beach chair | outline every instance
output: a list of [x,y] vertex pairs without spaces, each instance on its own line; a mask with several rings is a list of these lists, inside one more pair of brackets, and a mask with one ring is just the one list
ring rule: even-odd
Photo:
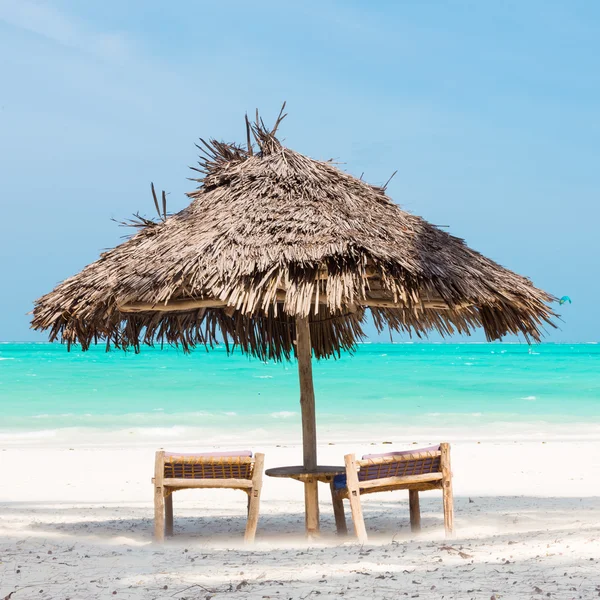
[[420,520],[419,491],[442,489],[444,520],[446,535],[450,536],[453,532],[453,511],[452,478],[450,460],[450,444],[443,443],[438,446],[407,451],[367,455],[357,461],[354,454],[345,455],[346,474],[336,476],[331,484],[331,490],[336,524],[338,535],[347,533],[343,502],[344,498],[349,500],[354,528],[359,541],[363,544],[368,540],[361,505],[361,495],[385,491],[408,490],[410,519],[412,532],[419,531],[421,526]]
[[244,540],[249,543],[254,541],[258,520],[260,498],[264,465],[264,454],[258,453],[253,457],[251,451],[207,453],[175,453],[161,450],[156,452],[155,461],[154,492],[155,527],[154,531],[155,541],[163,542],[165,534],[170,537],[173,533],[173,492],[184,489],[226,488],[242,490],[248,494],[247,521]]

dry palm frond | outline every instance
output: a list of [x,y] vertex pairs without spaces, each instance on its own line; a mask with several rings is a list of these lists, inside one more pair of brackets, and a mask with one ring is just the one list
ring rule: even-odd
[[[385,186],[373,186],[342,171],[330,162],[311,159],[282,146],[275,134],[285,115],[283,106],[273,130],[266,127],[258,114],[253,124],[246,119],[246,147],[214,140],[200,141],[198,189],[189,194],[191,205],[175,215],[167,215],[164,191],[162,211],[152,185],[153,197],[161,222],[141,222],[144,229],[35,302],[33,328],[49,330],[50,338],[87,346],[100,339],[118,347],[134,347],[159,341],[182,345],[186,350],[198,344],[212,345],[220,339],[227,345],[264,358],[285,359],[294,355],[295,317],[310,315],[313,349],[317,357],[327,357],[352,348],[363,335],[361,325],[370,306],[376,326],[421,336],[434,329],[444,335],[467,334],[482,326],[489,340],[509,334],[523,334],[527,340],[539,340],[545,324],[550,324],[554,314],[547,304],[555,298],[535,287],[528,279],[506,269],[465,245],[464,241],[403,210],[386,196]],[[215,299],[225,306],[131,313],[120,310],[129,303],[165,304],[184,299]]]

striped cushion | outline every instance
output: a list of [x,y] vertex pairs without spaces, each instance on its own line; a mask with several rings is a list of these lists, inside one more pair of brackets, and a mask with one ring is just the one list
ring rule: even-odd
[[432,451],[435,452],[440,450],[440,445],[435,445],[429,447],[411,450],[403,451],[395,451],[386,453],[374,454],[363,455],[362,460],[374,459],[377,458],[388,457],[401,456]]
[[206,458],[237,457],[245,457],[252,458],[252,452],[244,450],[245,451],[233,451],[217,452],[195,453],[185,453],[165,452],[165,458],[181,457],[184,458]]

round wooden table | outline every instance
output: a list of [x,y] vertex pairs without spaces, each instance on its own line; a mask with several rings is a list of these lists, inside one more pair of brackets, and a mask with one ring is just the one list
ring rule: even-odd
[[[265,470],[267,476],[274,477],[295,479],[304,483],[305,495],[305,520],[306,532],[308,537],[318,537],[320,528],[319,521],[319,514],[317,486],[318,482],[329,483],[332,491],[332,499],[334,503],[334,511],[338,533],[342,534],[346,532],[345,519],[342,527],[339,517],[339,508],[336,504],[336,500],[333,491],[333,480],[336,475],[345,474],[346,470],[344,466],[326,466],[318,465],[313,469],[308,469],[301,465],[295,466],[278,467]],[[343,505],[341,509],[343,517]]]

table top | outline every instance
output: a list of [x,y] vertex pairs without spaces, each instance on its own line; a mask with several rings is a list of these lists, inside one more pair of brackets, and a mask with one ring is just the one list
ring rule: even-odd
[[291,478],[302,477],[332,477],[339,474],[343,474],[347,471],[344,466],[327,466],[319,465],[314,469],[306,469],[303,465],[297,466],[288,466],[266,469],[265,474],[272,477],[287,477]]

